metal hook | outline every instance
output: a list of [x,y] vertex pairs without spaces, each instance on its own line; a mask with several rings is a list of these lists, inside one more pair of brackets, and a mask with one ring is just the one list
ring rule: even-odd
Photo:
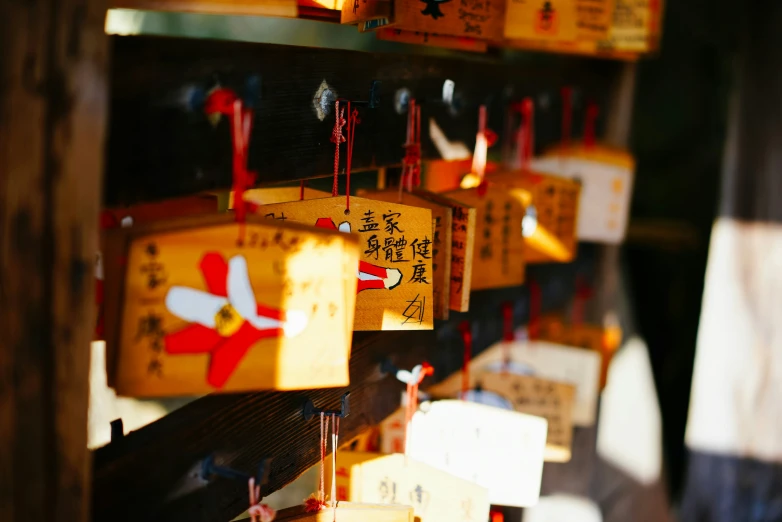
[[208,481],[213,475],[246,483],[252,478],[255,478],[256,485],[262,488],[268,481],[270,471],[272,458],[266,458],[262,459],[258,466],[257,474],[253,477],[252,475],[224,466],[217,466],[214,461],[214,455],[213,454],[205,458],[202,464],[201,475],[204,480]]
[[346,418],[349,414],[349,391],[341,397],[341,406],[340,410],[331,410],[316,408],[315,407],[311,400],[308,399],[303,406],[303,415],[306,421],[311,420],[314,416],[322,413],[325,415],[334,415],[341,418]]

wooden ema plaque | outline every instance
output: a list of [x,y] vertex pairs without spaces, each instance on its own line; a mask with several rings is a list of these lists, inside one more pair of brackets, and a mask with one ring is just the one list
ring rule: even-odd
[[341,22],[359,24],[359,30],[368,30],[389,27],[407,32],[457,37],[464,37],[481,40],[500,40],[503,35],[505,4],[504,0],[461,0],[457,1],[443,0],[394,0],[392,6],[391,1],[377,0],[346,0],[342,5]]
[[[471,371],[469,380],[470,388],[493,393],[505,399],[511,403],[515,411],[544,418],[548,423],[544,460],[548,462],[567,462],[571,459],[573,425],[572,416],[575,393],[575,387],[567,383],[508,372]],[[450,380],[443,386],[434,386],[428,390],[435,398],[459,398],[462,384],[456,380]]]
[[298,17],[298,9],[296,0],[110,0],[111,7],[129,9],[201,13],[227,15],[246,15],[292,17]]
[[117,231],[124,241],[127,262],[116,330],[107,330],[107,336],[118,349],[115,386],[119,395],[154,397],[268,389],[290,390],[347,385],[352,322],[356,280],[352,268],[359,262],[356,237],[316,228],[267,220],[253,216],[244,226],[244,243],[237,245],[240,227],[229,215],[199,219],[187,219]]
[[450,310],[466,313],[469,309],[469,299],[472,286],[472,269],[477,218],[477,210],[450,198],[428,191],[418,190],[414,192],[422,198],[426,199],[440,205],[449,206],[452,210],[452,226],[450,290]]
[[296,506],[278,511],[274,520],[279,521],[324,522],[332,522],[336,519],[342,522],[414,522],[413,508],[405,505],[392,505],[370,504],[341,501],[333,508],[329,507],[314,513],[306,511],[304,505]]
[[609,364],[621,342],[621,332],[618,328],[612,329],[607,329],[597,325],[587,324],[567,324],[560,318],[556,316],[544,316],[539,319],[539,339],[547,341],[591,350],[601,354],[602,358],[600,381],[600,389],[605,388]]
[[525,271],[525,251],[521,228],[525,212],[522,202],[525,195],[519,191],[489,185],[483,195],[480,188],[461,189],[445,194],[449,197],[476,210],[476,226],[471,277],[471,290],[479,290],[521,285],[524,281]]
[[431,234],[432,242],[432,281],[434,318],[446,320],[449,315],[450,294],[453,216],[453,211],[451,207],[435,203],[419,196],[415,193],[402,192],[400,201],[400,193],[398,189],[377,191],[360,191],[359,195],[373,200],[404,204],[413,207],[428,208],[432,214],[432,230]]
[[527,507],[536,504],[539,498],[546,442],[547,422],[543,418],[476,403],[458,400],[441,400],[423,404],[413,417],[410,439],[408,443],[410,457],[428,465],[488,488],[490,503],[497,505]]
[[350,211],[346,215],[346,197],[335,197],[259,206],[258,214],[277,222],[294,222],[358,234],[360,260],[356,268],[358,282],[354,330],[428,330],[433,328],[433,259],[432,212],[426,209],[356,197],[350,197]]
[[507,6],[505,24],[505,38],[547,41],[570,42],[579,40],[596,42],[608,38],[613,16],[614,0],[510,0]]
[[[538,340],[526,342],[514,341],[509,343],[501,342],[491,346],[472,359],[470,363],[471,372],[500,372],[505,366],[506,353],[510,356],[509,372],[528,374],[538,378],[575,385],[575,396],[572,415],[573,424],[579,426],[590,426],[594,424],[597,405],[601,359],[600,353],[573,347]],[[461,390],[461,373],[457,372],[434,386],[425,388],[427,392],[442,396],[448,391]]]
[[[251,189],[244,192],[244,200],[258,205],[289,202],[301,200],[302,191],[300,187],[276,187],[272,188],[263,188]],[[330,193],[305,187],[303,194],[305,200],[310,199],[330,197]],[[230,193],[229,209],[233,209],[233,192]]]
[[585,241],[613,244],[621,243],[625,237],[629,214],[635,165],[632,155],[623,150],[597,145],[593,147],[587,147],[581,144],[555,146],[541,157],[533,160],[533,167],[537,170],[548,172],[579,182],[582,187],[579,209],[577,236],[580,240]]
[[[353,502],[363,502],[396,505],[401,504],[412,506],[415,518],[421,522],[484,522],[489,519],[489,491],[475,483],[455,476],[399,454],[386,455],[374,453],[342,451],[337,454],[337,500],[348,499]],[[327,459],[326,479],[328,484],[325,490],[330,491],[331,460]]]
[[489,182],[501,187],[513,187],[525,191],[525,205],[527,217],[524,222],[523,230],[526,246],[525,258],[527,263],[571,262],[575,259],[577,248],[577,225],[580,190],[580,185],[574,181],[560,177],[528,171],[506,171],[488,176]]

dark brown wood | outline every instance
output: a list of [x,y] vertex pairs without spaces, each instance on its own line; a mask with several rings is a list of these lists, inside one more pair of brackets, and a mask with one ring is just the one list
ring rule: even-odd
[[105,7],[102,0],[41,0],[34,2],[0,0],[0,243],[0,451],[0,519],[7,522],[41,520],[77,522],[89,520],[90,454],[87,448],[87,419],[89,380],[89,344],[95,328],[93,266],[97,243],[97,220],[100,201],[107,88],[106,67]]
[[[463,60],[422,55],[388,54],[223,41],[152,37],[113,37],[112,98],[106,202],[110,206],[175,196],[231,186],[231,149],[229,127],[226,118],[214,127],[203,112],[203,98],[215,84],[238,91],[256,110],[249,161],[263,183],[327,176],[333,172],[333,145],[329,140],[334,122],[332,102],[325,105],[330,112],[322,122],[316,114],[313,101],[323,80],[342,99],[367,100],[371,82],[379,79],[381,104],[377,109],[361,109],[361,123],[356,131],[353,171],[401,164],[407,116],[396,111],[394,102],[397,91],[404,88],[423,103],[423,158],[440,158],[426,127],[433,117],[450,141],[463,141],[469,149],[474,145],[479,104],[489,105],[489,126],[502,135],[508,103],[524,96],[546,96],[538,108],[536,143],[542,146],[559,138],[560,107],[559,92],[562,85],[578,86],[583,99],[604,100],[617,63],[545,55],[519,63],[503,62],[500,58],[465,53]],[[433,101],[441,98],[445,79],[455,81],[455,108]],[[575,121],[582,121],[583,103],[576,105]]]

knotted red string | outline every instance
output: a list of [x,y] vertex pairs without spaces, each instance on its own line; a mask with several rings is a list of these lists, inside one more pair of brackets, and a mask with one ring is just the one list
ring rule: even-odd
[[248,170],[248,157],[249,143],[253,121],[253,110],[245,108],[242,101],[232,90],[223,88],[212,92],[207,99],[205,105],[205,113],[210,114],[220,114],[228,117],[231,127],[231,131],[233,155],[233,178],[234,208],[236,220],[240,225],[238,243],[242,244],[244,240],[244,226],[247,210],[252,207],[244,200],[244,192],[255,184],[256,174]]
[[418,395],[419,385],[426,376],[433,375],[434,368],[426,362],[423,362],[417,375],[413,374],[413,379],[407,383],[406,397],[407,399],[405,414],[405,439],[404,446],[406,456],[409,452],[409,441],[412,419],[418,407]]
[[267,505],[260,503],[260,485],[255,485],[255,479],[251,477],[248,482],[249,492],[249,500],[250,506],[248,512],[251,522],[272,522],[276,515],[276,511]]
[[576,277],[575,290],[571,323],[574,326],[583,324],[585,315],[585,307],[587,302],[592,296],[592,289],[587,285],[582,276]]
[[531,279],[529,283],[530,293],[530,305],[528,331],[528,338],[531,340],[537,339],[539,332],[539,321],[541,310],[541,290],[537,282]]
[[349,116],[347,130],[348,134],[347,145],[346,178],[346,212],[349,212],[350,208],[350,187],[351,177],[352,159],[354,142],[356,126],[361,122],[358,116],[358,110],[356,109],[351,110],[351,102],[348,102],[348,110]]
[[325,499],[325,462],[327,447],[327,435],[329,419],[322,411],[320,414],[320,438],[319,442],[320,450],[320,474],[318,492],[305,500],[305,510],[308,512],[317,512],[327,506]]
[[459,329],[462,335],[464,347],[464,353],[462,373],[462,400],[465,400],[470,387],[470,365],[472,354],[472,336],[471,325],[469,321],[464,321],[459,324]]
[[[339,154],[340,144],[346,143],[346,152],[347,156],[346,163],[346,212],[349,212],[350,198],[350,186],[353,148],[355,135],[355,126],[360,123],[357,109],[351,109],[351,102],[347,101],[347,108],[348,116],[346,120],[345,115],[345,109],[340,110],[340,100],[335,101],[335,123],[330,140],[335,144],[334,174],[332,190],[332,197],[338,196]],[[346,126],[347,139],[344,134],[342,128]]]
[[586,110],[584,129],[584,144],[586,148],[591,149],[595,148],[596,138],[596,122],[599,115],[599,108],[597,104],[590,100]]
[[572,130],[572,99],[573,89],[570,87],[564,87],[561,89],[562,107],[562,142],[567,145],[570,143]]
[[347,140],[346,139],[343,134],[342,130],[348,121],[344,117],[344,107],[340,112],[340,102],[338,99],[335,103],[335,125],[333,129],[330,141],[335,144],[334,171],[333,177],[332,196],[334,197],[338,196],[339,155],[340,145]]

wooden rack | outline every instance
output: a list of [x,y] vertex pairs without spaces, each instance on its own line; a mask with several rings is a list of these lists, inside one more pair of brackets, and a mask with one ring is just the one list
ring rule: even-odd
[[[354,334],[349,388],[207,396],[197,400],[162,419],[90,453],[86,448],[89,358],[94,312],[91,261],[97,248],[98,212],[101,206],[118,206],[230,187],[230,142],[213,141],[205,118],[190,107],[186,94],[210,88],[215,81],[240,90],[257,76],[258,128],[251,143],[250,162],[265,183],[313,178],[330,174],[332,148],[325,145],[331,124],[314,116],[312,96],[324,80],[343,96],[363,97],[373,79],[382,81],[382,106],[367,113],[357,135],[354,168],[366,170],[399,165],[405,117],[394,112],[393,93],[405,86],[420,99],[436,100],[446,78],[455,81],[460,107],[455,114],[435,102],[425,106],[425,117],[434,117],[453,139],[473,146],[479,103],[501,107],[509,96],[556,94],[564,82],[577,86],[608,108],[607,136],[617,145],[626,134],[632,100],[633,65],[549,57],[530,67],[508,64],[497,58],[462,60],[177,38],[107,37],[102,29],[106,6],[101,0],[44,0],[31,4],[0,0],[0,39],[5,57],[0,64],[0,132],[7,149],[0,151],[0,173],[11,177],[0,188],[0,326],[0,478],[0,513],[12,513],[6,520],[174,521],[226,521],[244,511],[247,489],[227,481],[203,482],[199,463],[210,454],[235,469],[250,470],[263,458],[273,457],[268,493],[286,485],[317,461],[317,425],[304,421],[301,412],[305,399],[333,408],[346,390],[351,392],[351,413],[341,428],[345,440],[396,410],[403,385],[378,373],[378,363],[388,356],[403,367],[429,359],[441,379],[459,368],[461,342],[455,324],[467,318],[477,323],[474,348],[477,353],[501,337],[500,303],[512,300],[517,325],[528,315],[521,287],[475,294],[470,314],[458,314],[432,332]],[[616,248],[584,248],[579,267],[603,282],[615,272]],[[562,266],[556,275],[543,268],[535,272],[544,289],[544,308],[563,308],[567,299],[544,281],[576,269]],[[596,318],[614,307],[609,280],[592,313]],[[557,125],[537,129],[543,145],[558,138]],[[502,134],[502,113],[494,110],[489,125]],[[423,142],[424,158],[439,157],[429,139]]]

